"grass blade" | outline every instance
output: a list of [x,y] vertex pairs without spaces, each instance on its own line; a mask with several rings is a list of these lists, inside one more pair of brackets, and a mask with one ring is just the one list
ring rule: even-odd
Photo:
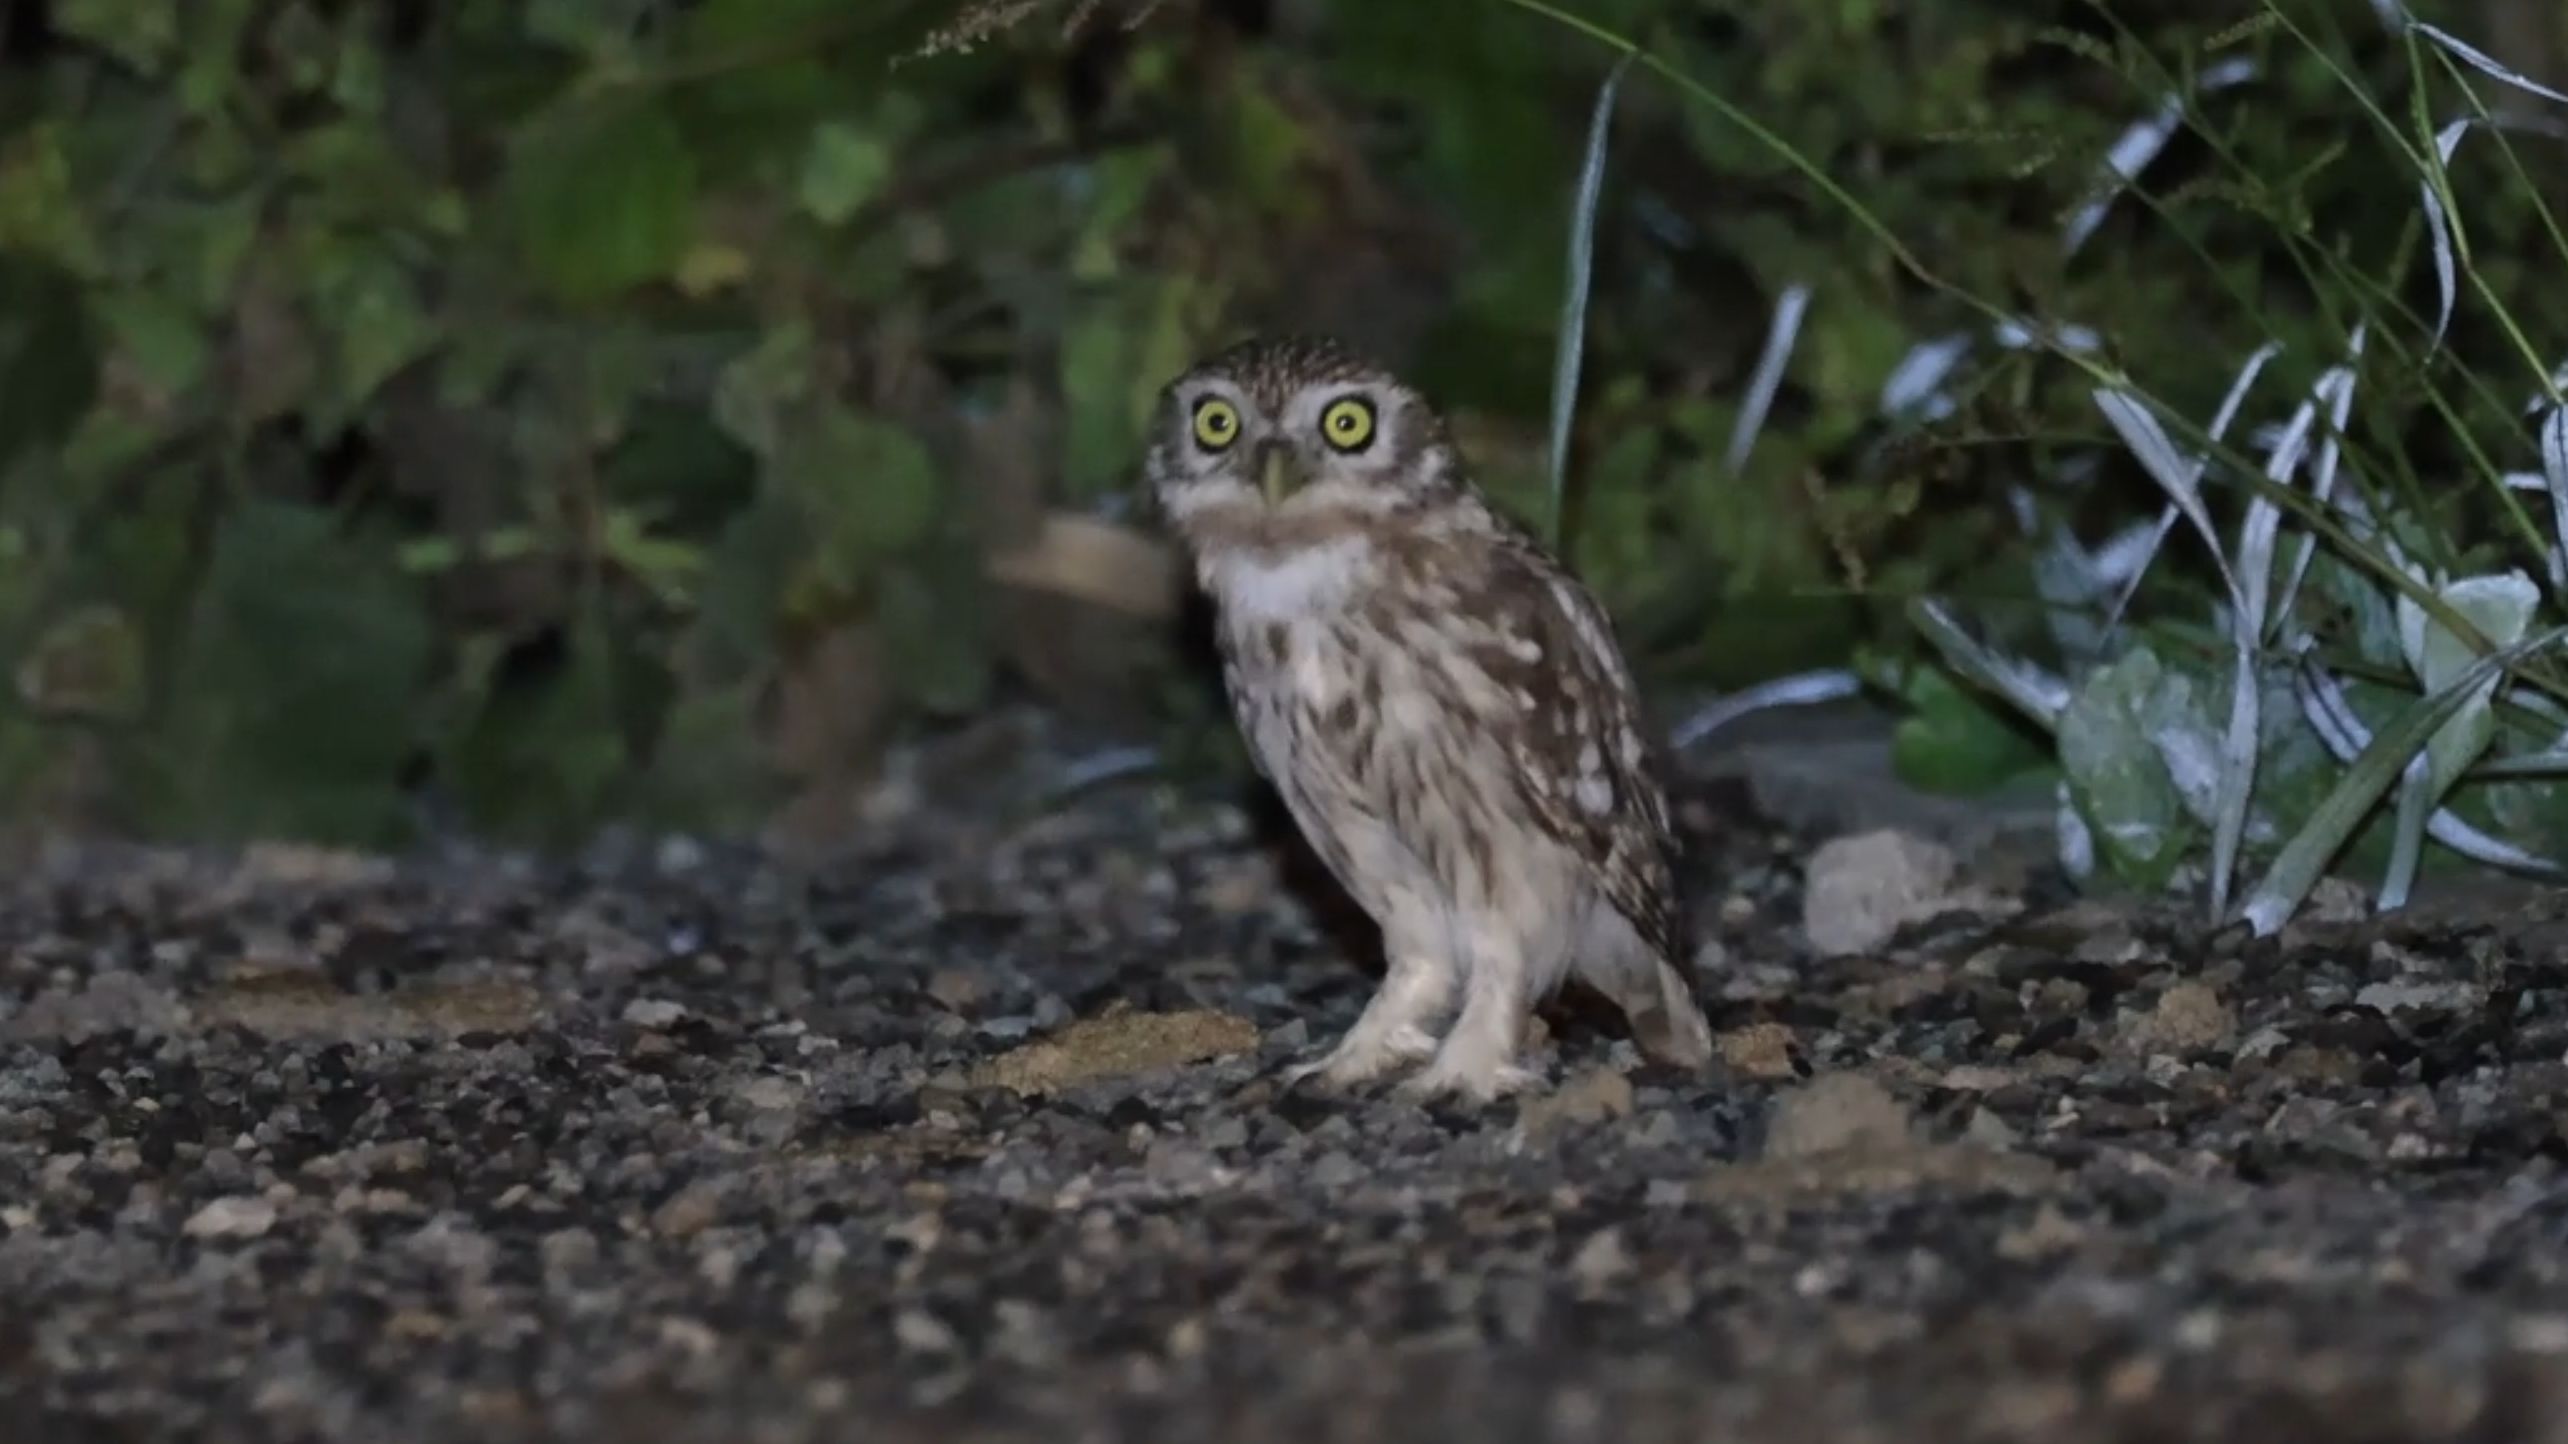
[[1549,450],[1550,542],[1556,548],[1561,542],[1565,505],[1567,454],[1575,410],[1592,271],[1594,220],[1600,194],[1614,102],[1623,79],[1634,60],[1628,52],[1611,68],[1597,95],[1571,220],[1565,296],[1556,353]]
[[2416,700],[2375,737],[2284,848],[2238,912],[2258,936],[2270,935],[2286,922],[2340,850],[2437,730],[2469,702],[2479,686],[2531,654],[2557,644],[2568,632],[2568,628],[2552,628],[2484,657],[2444,686]]
[[[2063,253],[2074,255],[2100,225],[2113,203],[2159,154],[2177,129],[2185,110],[2186,96],[2171,93],[2163,97],[2157,111],[2129,125],[2109,150],[2104,163],[2106,184],[2098,195],[2079,210],[2063,229]],[[2199,88],[2206,93],[2251,79],[2259,72],[2255,60],[2235,56],[2202,73]]]
[[2423,840],[2431,810],[2431,779],[2426,757],[2420,752],[2402,772],[2396,801],[2391,851],[2376,898],[2376,911],[2394,911],[2405,907],[2421,860]]
[[2472,769],[2470,776],[2481,781],[2552,778],[2568,776],[2568,749],[2552,749],[2483,761]]
[[2568,94],[2539,83],[2505,66],[2483,52],[2434,25],[2414,22],[2413,29],[2465,63],[2506,84],[2530,94],[2568,105]]
[[2047,731],[2055,731],[2071,696],[2068,685],[2029,663],[2000,654],[1971,636],[1943,603],[1927,598],[1913,598],[1906,607],[1907,615],[1957,673],[2008,702]]
[[2240,587],[2212,521],[2202,501],[2198,485],[2204,464],[2182,457],[2155,416],[2133,391],[2123,388],[2097,388],[2090,395],[2146,471],[2205,542],[2234,601]]
[[[2364,330],[2359,324],[2352,336],[2349,364],[2330,368],[2313,387],[2312,402],[2328,414],[2328,428],[2321,438],[2311,475],[2312,500],[2323,504],[2334,500],[2335,482],[2341,457],[2341,439],[2348,421],[2357,377],[2351,362],[2360,358],[2364,337]],[[2277,627],[2286,624],[2314,554],[2318,538],[2306,532],[2297,538],[2298,545],[2281,593],[2273,609]]]
[[1855,673],[1841,669],[1827,669],[1769,679],[1712,701],[1689,716],[1669,733],[1672,745],[1680,750],[1690,748],[1743,717],[1776,707],[1817,705],[1859,695],[1863,683]]
[[2442,197],[2448,181],[2446,169],[2461,137],[2475,122],[2463,119],[2446,125],[2436,136],[2436,152],[2439,159],[2420,182],[2421,203],[2428,229],[2438,288],[2438,314],[2432,334],[2432,345],[2439,347],[2445,335],[2454,310],[2457,287],[2456,238]]
[[2552,503],[2555,533],[2549,564],[2555,598],[2568,594],[2568,405],[2555,405],[2548,410],[2541,427],[2540,442],[2542,457],[2541,481]]
[[[2280,343],[2269,342],[2259,347],[2239,369],[2206,434],[2216,443],[2227,433],[2253,383],[2267,363],[2280,352]],[[2172,528],[2179,513],[2177,503],[2169,502],[2105,622],[2108,632],[2116,628],[2134,596],[2166,535]]]
[[[2306,721],[2339,763],[2351,763],[2373,739],[2370,732],[2352,708],[2336,679],[2306,660],[2295,674],[2295,692]],[[2447,808],[2436,808],[2425,822],[2425,835],[2458,854],[2482,864],[2525,875],[2548,878],[2568,877],[2568,868],[2478,829]],[[2568,775],[2568,753],[2554,752],[2483,762],[2470,773],[2474,779]]]
[[1742,471],[1773,400],[1793,348],[1810,295],[1810,287],[1797,283],[1787,287],[1776,304],[1768,336],[1737,418],[1725,457],[1726,470],[1734,476]]
[[1914,345],[1895,366],[1882,385],[1877,406],[1884,417],[1896,418],[1914,411],[1933,421],[1951,413],[1952,403],[1941,384],[1972,348],[1975,339],[1967,333],[1955,333]]

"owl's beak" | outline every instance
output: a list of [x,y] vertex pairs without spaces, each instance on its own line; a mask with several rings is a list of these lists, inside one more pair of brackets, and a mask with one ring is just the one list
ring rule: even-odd
[[1301,486],[1304,479],[1299,461],[1287,446],[1271,444],[1262,452],[1260,468],[1260,488],[1270,506],[1278,505],[1292,492]]

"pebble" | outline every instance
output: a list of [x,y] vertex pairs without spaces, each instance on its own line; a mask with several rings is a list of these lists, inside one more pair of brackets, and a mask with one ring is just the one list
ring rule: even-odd
[[668,1029],[688,1014],[684,1005],[669,1000],[637,998],[627,1004],[622,1013],[623,1021],[648,1029]]
[[274,1201],[258,1196],[231,1196],[208,1202],[187,1218],[182,1231],[189,1237],[203,1239],[254,1239],[264,1236],[277,1223],[278,1211]]

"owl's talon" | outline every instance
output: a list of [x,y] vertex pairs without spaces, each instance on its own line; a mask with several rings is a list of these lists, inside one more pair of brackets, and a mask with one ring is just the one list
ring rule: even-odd
[[1445,1096],[1484,1106],[1502,1097],[1535,1088],[1542,1081],[1540,1073],[1514,1064],[1501,1064],[1485,1069],[1466,1069],[1438,1064],[1403,1082],[1396,1091],[1411,1102],[1426,1102]]
[[1283,1086],[1290,1090],[1315,1077],[1323,1086],[1342,1091],[1369,1082],[1395,1069],[1429,1056],[1435,1050],[1435,1040],[1416,1026],[1402,1025],[1375,1039],[1363,1039],[1351,1034],[1323,1056],[1288,1068],[1283,1076]]

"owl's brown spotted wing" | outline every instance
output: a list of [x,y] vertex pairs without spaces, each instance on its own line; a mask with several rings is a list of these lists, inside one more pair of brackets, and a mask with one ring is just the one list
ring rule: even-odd
[[1485,622],[1495,635],[1478,649],[1477,662],[1522,708],[1519,720],[1497,728],[1515,765],[1507,781],[1546,831],[1572,849],[1592,870],[1603,892],[1661,957],[1675,959],[1681,928],[1674,887],[1675,844],[1652,745],[1635,688],[1602,608],[1579,582],[1520,537],[1486,551],[1477,578],[1458,578],[1462,611]]

